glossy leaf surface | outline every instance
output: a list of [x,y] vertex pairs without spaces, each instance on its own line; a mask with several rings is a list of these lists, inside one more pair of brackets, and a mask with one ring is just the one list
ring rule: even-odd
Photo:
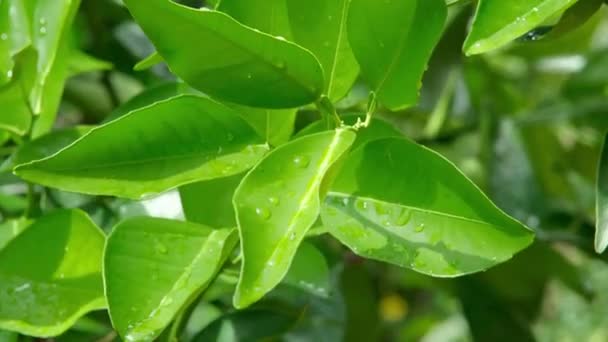
[[350,44],[361,69],[361,76],[377,94],[378,101],[391,110],[397,110],[415,104],[419,93],[421,79],[434,47],[439,40],[447,14],[446,6],[444,0],[395,0],[387,1],[365,0],[352,0],[349,7],[347,31]]
[[80,316],[89,311],[105,307],[101,270],[103,245],[105,241],[104,233],[89,219],[85,213],[78,210],[60,210],[38,219],[0,251],[0,327],[33,336],[55,336],[68,329]]
[[267,148],[251,127],[247,124],[232,110],[209,99],[190,95],[183,95],[142,108],[107,124],[94,129],[66,148],[47,158],[18,166],[14,173],[25,179],[64,190],[92,194],[100,194],[131,198],[139,198],[145,195],[157,193],[185,184],[203,180],[224,177],[239,173],[253,166],[266,153]]
[[[291,108],[311,103],[319,97],[323,89],[323,72],[316,58],[308,51],[279,37],[271,36],[242,25],[224,13],[204,9],[198,10],[179,5],[167,0],[154,0],[143,2],[136,0],[124,1],[136,20],[155,45],[159,53],[168,64],[172,71],[191,85],[209,95],[226,101],[255,107],[274,108]],[[163,17],[164,25],[157,25],[159,17]]]
[[4,129],[19,135],[24,135],[29,130],[32,119],[32,114],[28,106],[27,99],[25,95],[20,87],[18,82],[12,82],[4,86],[0,86],[0,103],[2,103],[2,115],[0,115],[0,128]]
[[484,0],[479,1],[479,2],[470,32],[464,44],[464,50],[466,54],[470,55],[483,53],[501,47],[535,28],[551,17],[565,10],[569,7],[575,4],[578,0],[514,0],[510,1]]
[[513,254],[529,245],[533,238],[532,232],[494,206],[486,196],[452,164],[436,153],[405,139],[388,138],[373,141],[361,147],[349,156],[332,186],[322,210],[322,220],[332,234],[359,255],[388,262],[434,276],[450,277],[483,270],[511,258]]
[[0,3],[0,86],[4,85],[13,79],[15,62],[14,57],[31,43],[30,34],[30,27],[23,1],[19,0],[7,0]]
[[[234,229],[213,230],[207,227],[190,223],[153,218],[142,217],[130,219],[118,224],[108,238],[104,256],[104,273],[106,293],[111,318],[114,326],[122,337],[128,341],[150,341],[157,337],[171,321],[179,310],[197,296],[211,281],[237,242],[237,235]],[[133,287],[133,283],[139,283],[143,286]],[[150,279],[144,285],[141,279]]]
[[254,28],[271,35],[283,37],[289,41],[293,41],[289,20],[287,4],[286,0],[250,0],[246,1],[238,0],[221,0],[216,9],[229,15],[244,25]]
[[312,51],[319,60],[325,72],[326,83],[325,87],[327,96],[333,101],[337,101],[347,94],[358,76],[359,68],[350,46],[347,35],[347,24],[349,0],[313,0],[309,1],[287,0],[289,12],[289,19],[295,42]]
[[234,195],[234,203],[241,240],[243,259],[241,274],[234,299],[234,305],[238,308],[246,307],[259,299],[277,285],[286,274],[299,245],[307,231],[318,217],[320,204],[319,189],[326,173],[335,161],[345,153],[355,140],[355,133],[349,130],[340,129],[335,131],[321,133],[303,137],[292,141],[271,152],[253,169],[244,178]]
[[608,140],[608,136],[606,136],[603,146],[598,166],[596,192],[596,223],[595,242],[594,246],[597,253],[603,253],[608,245],[608,147],[606,141]]

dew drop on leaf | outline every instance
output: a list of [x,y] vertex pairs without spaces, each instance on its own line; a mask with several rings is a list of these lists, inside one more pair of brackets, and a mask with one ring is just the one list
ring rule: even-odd
[[278,206],[280,202],[279,198],[274,196],[272,196],[268,198],[268,202],[274,206]]
[[310,163],[310,159],[306,156],[300,155],[294,157],[293,162],[294,163],[296,167],[303,168],[307,168]]
[[418,224],[420,225],[416,226],[414,230],[419,233],[419,232],[423,232],[425,228],[425,225],[423,224]]
[[268,209],[261,207],[259,207],[255,209],[256,214],[261,218],[265,220],[266,220],[270,219],[271,215],[271,213]]

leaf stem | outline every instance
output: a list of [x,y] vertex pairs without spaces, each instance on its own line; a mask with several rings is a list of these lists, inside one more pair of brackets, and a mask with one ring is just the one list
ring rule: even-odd
[[377,102],[376,93],[372,90],[369,95],[366,113],[365,118],[365,119],[362,123],[359,118],[356,123],[352,126],[353,129],[358,130],[361,128],[365,128],[369,126],[377,108]]
[[[342,127],[343,123],[338,114],[333,104],[327,96],[323,95],[315,104],[326,124],[328,129]],[[334,122],[332,126],[332,118]]]

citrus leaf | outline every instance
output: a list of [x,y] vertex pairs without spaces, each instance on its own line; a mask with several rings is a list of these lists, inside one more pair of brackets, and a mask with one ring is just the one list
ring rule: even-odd
[[262,144],[255,131],[230,109],[207,98],[189,95],[182,95],[144,107],[116,120],[91,130],[77,141],[50,157],[17,166],[14,172],[24,179],[63,190],[98,195],[110,195],[137,199],[150,194],[159,193],[178,186],[198,181],[228,176],[239,173],[253,166],[267,152],[267,146]]
[[352,0],[350,4],[347,27],[350,44],[361,69],[361,76],[375,92],[379,102],[391,110],[398,110],[416,103],[423,74],[434,47],[439,40],[447,15],[447,11],[444,0],[397,0],[387,1],[365,0]]
[[324,69],[326,77],[326,94],[334,102],[344,97],[353,85],[359,73],[359,67],[351,49],[348,39],[346,26],[347,22],[349,0],[312,0],[308,1],[294,0],[287,0],[289,19],[295,42],[308,49],[315,54]]
[[319,188],[328,169],[347,151],[357,136],[351,130],[339,129],[339,130],[306,136],[292,141],[271,152],[253,169],[247,174],[237,189],[233,199],[240,235],[243,260],[240,278],[234,298],[234,307],[243,308],[258,300],[277,285],[283,278],[287,272],[299,245],[308,230],[318,217],[320,204]]
[[39,218],[0,251],[0,324],[0,328],[19,332],[23,334],[42,337],[59,335],[70,327],[81,316],[87,312],[105,307],[101,271],[103,246],[105,241],[104,233],[89,219],[85,213],[78,210],[61,210]]
[[471,30],[463,46],[466,55],[481,54],[501,47],[532,30],[551,17],[575,4],[578,0],[513,0],[509,1],[485,0],[480,0],[478,4]]
[[349,156],[332,186],[323,206],[321,215],[324,223],[332,234],[357,254],[369,258],[384,261],[434,276],[451,277],[483,270],[511,258],[513,254],[532,243],[533,235],[527,228],[501,211],[469,180],[452,164],[436,153],[405,139],[388,138],[370,142],[358,149]]
[[[155,45],[158,52],[167,63],[173,72],[195,88],[211,96],[230,102],[254,107],[275,108],[289,108],[303,105],[313,102],[319,98],[323,89],[323,72],[316,58],[308,51],[279,37],[275,37],[242,25],[224,13],[205,9],[193,9],[165,0],[152,0],[144,2],[137,0],[126,0],[126,4],[136,20]],[[163,25],[158,25],[158,18],[163,18]]]
[[[127,220],[117,225],[108,237],[104,257],[104,278],[110,316],[117,331],[127,341],[150,341],[157,337],[183,307],[187,305],[209,284],[236,244],[238,238],[234,228],[214,230],[208,227],[190,223],[147,217],[140,217]],[[141,283],[141,279],[151,279],[143,286],[132,286]]]

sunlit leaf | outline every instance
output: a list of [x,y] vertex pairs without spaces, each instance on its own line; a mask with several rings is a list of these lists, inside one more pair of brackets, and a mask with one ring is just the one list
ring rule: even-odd
[[361,68],[361,76],[376,93],[380,103],[392,110],[398,110],[416,103],[423,73],[435,45],[439,40],[447,14],[444,0],[397,0],[387,1],[365,0],[351,0],[348,16],[348,38],[355,56]]
[[[159,53],[168,64],[172,71],[191,85],[205,93],[226,101],[255,107],[274,108],[288,108],[308,104],[319,98],[323,89],[323,72],[316,58],[308,51],[279,37],[271,36],[242,25],[223,13],[209,10],[205,8],[198,10],[179,5],[167,0],[152,0],[144,2],[136,0],[124,1],[136,20],[155,45]],[[158,20],[163,17],[163,25],[158,25]]]
[[0,319],[0,328],[17,331],[32,336],[55,336],[66,330],[81,316],[88,311],[105,308],[101,270],[102,251],[105,240],[104,234],[83,212],[76,210],[61,210],[38,219],[0,251]]
[[47,158],[18,166],[14,173],[25,179],[67,191],[95,194],[111,195],[136,199],[146,195],[157,193],[188,183],[233,175],[252,167],[267,151],[266,145],[261,144],[261,138],[235,112],[207,98],[184,95],[148,106],[92,130],[66,148]]
[[365,257],[384,261],[434,276],[451,277],[483,270],[511,258],[513,254],[528,246],[533,238],[532,232],[494,206],[483,193],[452,164],[434,152],[405,139],[388,138],[373,141],[359,148],[348,157],[330,190],[322,209],[322,220],[332,234],[357,254]]
[[349,130],[340,129],[336,131],[327,132],[306,136],[292,141],[271,152],[253,169],[247,174],[235,192],[234,203],[241,240],[243,260],[239,282],[233,304],[238,308],[246,307],[259,299],[277,285],[283,278],[287,272],[299,245],[307,231],[318,217],[320,205],[319,189],[326,173],[335,161],[339,159],[355,140],[355,134]]
[[[180,309],[189,304],[209,284],[238,241],[235,229],[226,229],[214,230],[207,227],[190,223],[153,218],[131,218],[117,225],[108,238],[104,258],[104,273],[106,293],[111,318],[114,326],[122,337],[129,341],[150,341],[157,337],[171,321]],[[150,279],[146,286],[137,287],[132,285],[143,279]]]

